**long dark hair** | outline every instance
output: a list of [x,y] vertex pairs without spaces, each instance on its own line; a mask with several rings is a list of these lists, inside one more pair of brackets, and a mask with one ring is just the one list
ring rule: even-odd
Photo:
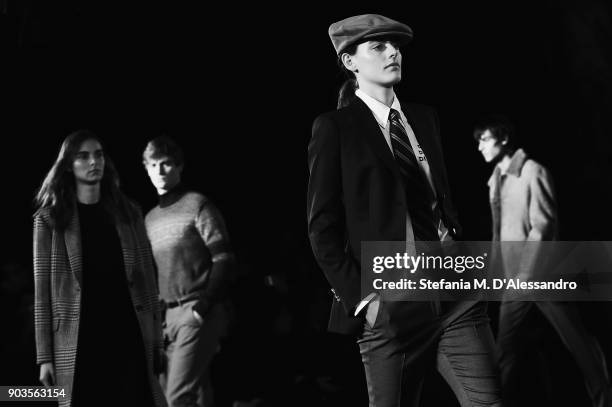
[[[76,184],[72,168],[74,160],[82,143],[88,140],[94,140],[100,143],[104,150],[104,144],[100,138],[91,131],[81,129],[70,134],[64,139],[57,157],[53,165],[45,177],[35,197],[36,216],[43,210],[49,210],[52,227],[63,231],[68,225],[76,209]],[[120,190],[119,176],[111,159],[105,154],[105,164],[103,176],[101,183],[101,202],[106,211],[115,218],[115,221],[130,223],[134,217],[134,210],[132,205]]]
[[354,73],[345,67],[342,61],[342,54],[347,53],[350,55],[354,55],[356,52],[358,44],[353,44],[343,50],[338,57],[337,62],[341,70],[343,71],[347,78],[340,87],[337,102],[337,109],[340,109],[349,105],[355,98],[355,90],[359,87]]

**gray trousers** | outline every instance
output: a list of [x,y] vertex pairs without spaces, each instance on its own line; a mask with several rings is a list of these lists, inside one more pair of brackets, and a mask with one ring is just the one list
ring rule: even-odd
[[501,392],[498,372],[495,363],[495,348],[493,338],[485,308],[476,306],[466,313],[450,321],[442,321],[432,326],[431,332],[415,331],[413,337],[419,339],[408,344],[400,342],[384,329],[385,320],[379,316],[387,303],[382,302],[377,319],[372,327],[364,321],[364,330],[358,341],[366,376],[370,407],[416,407],[420,405],[420,395],[424,380],[429,370],[436,368],[452,389],[461,407],[501,407]]
[[224,334],[226,321],[222,305],[214,306],[201,323],[194,317],[192,310],[195,301],[190,301],[180,305],[166,310],[164,329],[164,334],[166,345],[167,368],[164,374],[160,375],[160,381],[168,402],[169,407],[210,407],[214,405],[209,373],[210,362],[218,349],[220,337]]

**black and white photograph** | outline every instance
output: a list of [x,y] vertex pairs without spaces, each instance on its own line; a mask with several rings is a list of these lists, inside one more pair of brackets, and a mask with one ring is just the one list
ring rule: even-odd
[[[440,1],[379,2],[162,4],[21,0],[0,0],[2,183],[3,240],[0,258],[0,313],[3,325],[0,343],[0,406],[319,407],[343,406],[398,407],[539,406],[612,407],[612,180],[612,5],[606,0],[565,0],[444,2]],[[455,264],[464,257],[446,247],[484,247],[483,273],[505,283],[500,295],[471,296],[463,282],[475,274],[468,270],[428,272],[414,260],[445,253]],[[396,263],[378,252],[377,270],[366,259],[371,247],[394,243],[415,263],[409,277],[435,276],[414,299],[409,292],[420,287],[383,281]],[[449,290],[449,272],[463,283]],[[565,260],[553,270],[551,257]]]

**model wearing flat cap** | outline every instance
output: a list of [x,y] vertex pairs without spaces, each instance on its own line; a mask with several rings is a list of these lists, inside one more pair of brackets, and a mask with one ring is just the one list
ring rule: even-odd
[[352,78],[341,90],[338,109],[315,118],[308,153],[310,176],[308,188],[308,216],[309,236],[315,257],[331,285],[334,296],[329,325],[330,331],[356,335],[365,369],[371,407],[417,406],[424,377],[429,369],[437,368],[452,388],[462,406],[500,406],[500,388],[494,360],[493,341],[484,304],[472,302],[382,302],[379,293],[361,293],[361,241],[405,241],[411,243],[452,239],[461,232],[451,200],[440,140],[438,118],[432,107],[400,102],[392,89],[400,81],[402,56],[398,47],[412,40],[413,32],[408,26],[380,15],[367,14],[348,18],[330,25],[329,34],[342,66]]

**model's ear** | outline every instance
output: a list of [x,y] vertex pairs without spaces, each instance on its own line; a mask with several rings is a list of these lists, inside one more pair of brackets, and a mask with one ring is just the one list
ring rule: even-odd
[[352,72],[358,72],[355,62],[352,56],[353,55],[351,55],[347,53],[343,53],[340,58],[343,64],[346,69]]

